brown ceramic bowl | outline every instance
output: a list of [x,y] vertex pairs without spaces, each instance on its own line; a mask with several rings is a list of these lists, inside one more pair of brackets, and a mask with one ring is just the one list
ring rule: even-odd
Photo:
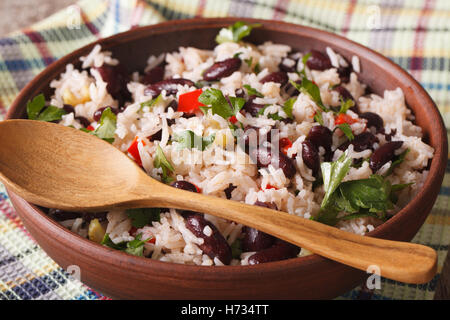
[[[81,270],[81,281],[99,291],[113,298],[144,299],[273,299],[332,298],[353,288],[362,282],[366,273],[315,255],[252,266],[235,266],[217,267],[191,266],[162,262],[130,255],[107,248],[76,235],[49,218],[35,206],[10,193],[11,199],[20,217],[28,230],[44,250],[63,268],[77,264]],[[404,91],[407,103],[416,115],[417,124],[422,127],[426,141],[435,148],[435,155],[430,164],[430,171],[422,190],[407,206],[391,219],[373,231],[368,235],[381,238],[410,241],[424,222],[436,199],[443,179],[447,157],[447,143],[446,132],[440,113],[426,91],[405,71],[385,57],[365,47],[337,35],[308,27],[275,21],[241,19],[252,23],[261,22],[263,26],[254,30],[248,40],[254,43],[261,43],[268,40],[289,45],[298,50],[323,49],[328,45],[350,60],[353,54],[359,56],[361,63],[361,80],[370,86],[373,92],[380,94],[386,89],[400,88]],[[96,42],[101,44],[104,49],[109,50],[132,71],[144,68],[148,55],[177,50],[179,46],[191,46],[208,49],[215,45],[214,39],[219,29],[240,20],[235,18],[199,19],[174,21],[136,29]],[[55,62],[34,79],[20,94],[9,110],[8,118],[25,118],[26,102],[41,92],[50,95],[49,82],[58,77],[68,63],[80,64],[78,58],[89,53],[95,42],[78,50]]]

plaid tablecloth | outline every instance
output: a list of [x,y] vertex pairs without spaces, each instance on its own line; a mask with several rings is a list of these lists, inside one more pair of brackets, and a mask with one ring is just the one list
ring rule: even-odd
[[[52,62],[74,50],[99,38],[127,30],[132,27],[158,23],[167,20],[202,16],[207,17],[234,16],[276,19],[312,26],[340,34],[378,51],[390,58],[412,74],[431,95],[439,107],[448,128],[450,128],[450,15],[450,1],[445,0],[280,0],[83,0],[68,8],[27,29],[16,32],[0,40],[0,121],[4,116],[9,106],[19,91],[35,76]],[[0,185],[0,299],[107,299],[71,277],[44,253],[29,235],[15,212],[2,185]],[[413,241],[431,246],[438,252],[440,273],[447,253],[450,240],[450,165],[448,168],[440,194],[430,216]],[[430,282],[423,285],[408,285],[383,279],[380,289],[368,295],[364,289],[357,288],[339,298],[346,299],[368,298],[377,299],[432,299],[439,274]]]

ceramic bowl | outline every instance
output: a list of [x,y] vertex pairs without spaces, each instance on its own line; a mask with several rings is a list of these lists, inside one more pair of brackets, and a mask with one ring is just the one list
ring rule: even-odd
[[[360,284],[366,277],[366,273],[315,255],[250,266],[192,266],[162,262],[130,255],[96,244],[69,231],[48,217],[35,206],[10,192],[12,202],[25,226],[41,247],[63,268],[73,265],[79,266],[81,273],[81,281],[109,297],[132,299],[266,299],[333,298]],[[149,55],[175,51],[181,46],[192,46],[209,50],[215,46],[215,37],[220,29],[239,20],[262,23],[262,27],[254,29],[247,41],[258,44],[267,41],[286,44],[300,51],[314,49],[323,50],[329,46],[349,60],[354,55],[359,56],[361,67],[360,79],[375,93],[382,95],[384,90],[400,87],[404,92],[407,104],[416,116],[416,124],[422,127],[425,139],[436,151],[429,168],[429,174],[423,187],[415,198],[394,217],[368,234],[369,236],[406,241],[410,241],[419,229],[433,206],[442,182],[447,159],[447,141],[446,130],[439,111],[425,90],[405,71],[387,58],[367,48],[338,35],[304,26],[274,21],[228,18],[214,18],[173,21],[151,26],[139,28],[92,43],[60,59],[49,66],[24,88],[9,110],[7,118],[24,118],[27,101],[42,92],[50,97],[49,83],[64,71],[66,64],[71,63],[80,66],[79,57],[87,55],[98,42],[103,49],[111,51],[130,71],[143,70]]]

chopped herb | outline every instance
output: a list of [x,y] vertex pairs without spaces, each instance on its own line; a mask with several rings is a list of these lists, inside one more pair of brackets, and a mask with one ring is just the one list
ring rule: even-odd
[[142,240],[141,241],[142,235],[142,234],[137,235],[134,240],[132,240],[128,242],[123,242],[116,244],[111,240],[108,233],[106,233],[101,243],[102,245],[118,250],[123,251],[136,256],[143,256],[143,254],[144,244],[150,239]]
[[242,52],[237,52],[239,53],[235,53],[233,56],[233,58],[239,58],[240,55],[244,53]]
[[45,96],[42,94],[40,94],[27,103],[27,112],[29,120],[36,120],[48,122],[54,121],[61,120],[63,115],[67,114],[65,110],[54,106],[45,107]]
[[303,78],[306,78],[306,63],[309,58],[311,55],[311,53],[308,53],[302,57],[302,60],[303,68],[301,72],[301,73],[303,76]]
[[160,221],[160,211],[162,211],[158,208],[140,208],[136,209],[129,209],[125,211],[128,216],[132,221],[132,226],[136,228],[141,228],[147,225],[152,221]]
[[[324,178],[324,184],[325,194],[317,220],[324,223],[332,225],[336,224],[340,219],[347,220],[363,217],[371,216],[383,220],[387,211],[391,210],[398,199],[395,193],[407,187],[412,184],[393,185],[381,175],[371,175],[368,179],[353,180],[341,182],[349,169],[352,159],[343,155],[339,160],[333,163],[322,163],[322,174]],[[339,212],[346,212],[351,214],[339,219],[337,216]]]
[[216,42],[220,44],[226,42],[239,42],[245,37],[249,35],[253,28],[260,27],[262,24],[247,24],[241,21],[239,21],[227,28],[222,28],[216,38]]
[[311,81],[309,80],[305,77],[306,78],[303,78],[300,84],[297,83],[291,80],[290,83],[298,90],[303,93],[308,95],[323,111],[328,112],[329,110],[323,103],[321,99],[319,87]]
[[204,138],[200,136],[197,136],[194,132],[190,130],[186,130],[180,134],[177,134],[173,136],[173,140],[179,143],[180,144],[180,148],[187,148],[189,149],[196,148],[201,151],[204,151],[207,147],[213,143],[215,139],[215,135],[214,134]]
[[162,94],[159,94],[157,97],[151,100],[141,103],[141,111],[142,109],[142,108],[147,107],[151,108],[155,105],[159,103],[163,100]]
[[117,117],[111,110],[111,108],[107,107],[103,112],[101,116],[100,123],[100,124],[95,131],[94,131],[90,133],[110,143],[114,143],[114,138],[116,127],[116,123]]
[[246,85],[248,84],[242,86],[246,89],[249,96],[253,95],[260,98],[264,98],[264,95],[249,85]]
[[338,113],[339,114],[345,114],[349,109],[355,105],[354,101],[350,99],[349,99],[345,101],[342,98],[341,100],[341,104],[340,109]]
[[289,99],[284,103],[283,110],[286,114],[288,117],[288,118],[292,119],[294,118],[293,115],[292,110],[293,112],[293,106],[295,103],[297,99],[297,98],[294,97]]
[[248,58],[250,59],[244,59],[245,64],[246,63],[249,68],[251,68],[251,67],[253,63],[253,57]]
[[159,145],[157,145],[155,158],[154,161],[154,167],[157,168],[161,168],[163,172],[162,179],[163,182],[168,183],[174,180],[171,176],[170,178],[170,173],[174,172],[175,170],[172,165],[167,159],[164,154],[163,151]]
[[390,167],[386,173],[384,175],[385,177],[391,175],[395,168],[401,164],[404,160],[406,156],[410,151],[410,149],[408,148],[399,155],[398,155],[397,159],[393,161]]
[[254,68],[253,70],[255,74],[256,73],[257,74],[261,72],[261,67],[259,63],[257,63]]
[[232,254],[232,258],[235,259],[240,259],[240,256],[242,252],[241,245],[241,241],[240,239],[236,239],[231,245]]
[[349,141],[352,141],[354,138],[354,136],[350,126],[348,123],[343,123],[338,125],[338,128],[345,134]]
[[319,124],[323,126],[324,124],[322,114],[320,111],[316,111],[316,112],[313,118],[314,120],[315,121],[319,123]]
[[210,109],[212,110],[212,115],[217,114],[227,120],[231,117],[235,115],[241,110],[245,103],[245,99],[236,97],[231,97],[225,98],[221,90],[213,88],[210,88],[205,91],[199,96],[198,101],[208,106],[210,105],[212,107],[203,107],[201,110],[206,114],[207,110]]

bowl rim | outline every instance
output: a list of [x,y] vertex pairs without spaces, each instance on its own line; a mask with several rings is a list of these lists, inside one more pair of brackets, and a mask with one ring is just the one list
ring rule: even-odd
[[[432,185],[437,183],[441,185],[447,161],[447,138],[445,126],[441,115],[434,102],[422,86],[406,71],[386,57],[375,51],[340,35],[303,25],[274,20],[258,19],[242,17],[227,17],[225,18],[197,18],[168,21],[152,25],[135,28],[109,37],[96,40],[66,55],[49,65],[22,89],[9,108],[5,119],[12,119],[13,114],[27,99],[30,94],[37,94],[36,90],[38,83],[54,79],[48,76],[55,70],[70,63],[89,52],[94,46],[98,44],[107,49],[114,46],[115,41],[122,40],[132,41],[140,38],[149,37],[154,34],[169,33],[183,27],[188,30],[202,27],[209,28],[219,28],[227,26],[237,21],[245,21],[251,23],[262,23],[262,29],[297,34],[302,33],[320,37],[317,42],[322,42],[326,39],[332,39],[339,46],[346,45],[353,51],[358,50],[357,55],[383,66],[385,70],[389,68],[395,72],[398,79],[408,84],[420,98],[432,107],[432,117],[437,130],[442,136],[442,144],[436,147],[428,175],[421,189],[413,199],[393,217],[370,232],[365,236],[382,237],[395,225],[405,222],[419,201],[427,196]],[[101,257],[106,256],[114,258],[112,264],[117,266],[126,264],[129,269],[150,272],[162,272],[178,279],[196,279],[200,273],[204,279],[212,278],[219,273],[226,278],[231,278],[238,270],[241,279],[247,277],[259,277],[262,271],[269,272],[279,272],[288,268],[297,268],[302,265],[315,264],[328,260],[316,254],[284,260],[249,266],[210,266],[188,265],[161,261],[148,258],[134,256],[103,246],[81,236],[67,229],[49,217],[38,208],[19,197],[8,190],[11,197],[20,201],[24,208],[49,229],[58,232],[74,245],[90,252],[91,256]]]

